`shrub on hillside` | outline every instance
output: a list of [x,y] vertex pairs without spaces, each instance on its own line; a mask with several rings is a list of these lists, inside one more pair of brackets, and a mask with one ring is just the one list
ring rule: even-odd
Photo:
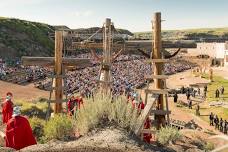
[[45,120],[35,117],[31,117],[33,118],[29,118],[29,120],[33,133],[35,136],[38,142],[42,142],[42,138],[44,134],[44,132]]
[[50,141],[48,140],[56,139],[65,141],[69,139],[69,138],[73,136],[73,124],[71,118],[70,119],[67,115],[61,114],[60,115],[56,115],[48,121],[44,127],[44,140]]
[[[17,101],[16,100],[15,105],[21,106],[21,112],[22,114],[27,116],[30,117],[36,117],[44,119],[46,118],[46,114],[48,109],[48,105],[47,103],[42,101],[43,102],[37,101],[32,102],[22,101]],[[51,110],[52,112],[52,109]]]
[[157,139],[158,142],[164,145],[165,145],[171,142],[172,143],[174,142],[182,137],[181,133],[178,130],[178,129],[171,127],[163,127],[165,128],[161,128],[156,135]]
[[82,134],[84,134],[97,127],[103,127],[112,123],[126,129],[131,130],[134,128],[135,122],[138,116],[137,110],[134,110],[131,105],[132,104],[128,104],[126,97],[112,98],[112,96],[105,96],[99,93],[94,96],[95,101],[94,102],[92,98],[86,99],[84,108],[79,110],[77,114],[76,115],[76,130],[80,130],[78,131]]
[[203,151],[204,150],[207,152],[214,150],[215,147],[213,143],[211,142],[206,142],[203,147]]

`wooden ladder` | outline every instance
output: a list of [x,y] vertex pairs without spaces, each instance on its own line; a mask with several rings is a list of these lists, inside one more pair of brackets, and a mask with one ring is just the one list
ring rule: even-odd
[[[147,84],[147,88],[144,90],[146,95],[145,98],[145,107],[138,119],[136,125],[135,130],[135,134],[139,136],[141,135],[142,140],[143,138],[143,133],[148,133],[155,134],[155,130],[148,129],[144,129],[143,127],[145,122],[148,117],[152,120],[154,115],[165,115],[167,116],[166,123],[168,126],[170,123],[169,113],[170,115],[171,113],[171,111],[169,111],[168,102],[168,90],[166,84],[166,79],[168,79],[168,76],[166,75],[154,75],[150,76],[147,76],[145,77],[148,83]],[[157,99],[155,96],[152,98],[148,99],[148,95],[150,94],[155,95],[163,95],[165,98],[166,109],[162,110],[160,110],[154,109],[155,105],[156,101],[157,103]],[[154,79],[159,79],[163,80],[164,84],[164,89],[149,89],[149,80],[150,80]],[[160,60],[152,60],[155,62],[162,62],[162,60],[161,58]],[[164,61],[166,62],[168,60],[163,60]]]

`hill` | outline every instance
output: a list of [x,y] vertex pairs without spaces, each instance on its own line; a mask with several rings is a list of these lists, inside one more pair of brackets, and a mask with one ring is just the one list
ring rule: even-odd
[[39,56],[49,56],[53,54],[54,45],[53,40],[49,39],[48,34],[49,32],[53,32],[55,30],[52,26],[45,24],[16,19],[10,18],[0,18],[0,56],[3,57],[20,57],[24,55]]
[[[12,58],[24,56],[52,56],[54,52],[54,40],[49,37],[49,33],[53,33],[55,30],[59,30],[64,29],[70,30],[71,29],[64,25],[57,26],[53,26],[46,24],[28,21],[17,19],[0,17],[0,56],[6,58]],[[100,28],[96,27],[90,27],[92,28],[82,29],[75,29],[73,30],[82,33],[92,34],[94,33]],[[124,34],[132,35],[134,34],[129,31],[124,29],[117,29],[119,33]]]
[[[224,27],[226,28],[206,28],[194,29],[176,30],[164,30],[162,31],[162,35],[163,39],[168,40],[206,40],[228,40],[228,27]],[[152,37],[150,30],[145,32],[138,32],[134,33],[134,38],[141,39],[151,39]]]

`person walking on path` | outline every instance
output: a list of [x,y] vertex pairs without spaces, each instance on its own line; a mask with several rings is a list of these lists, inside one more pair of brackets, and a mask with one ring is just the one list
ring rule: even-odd
[[225,87],[221,86],[220,91],[221,95],[224,95],[224,88]]
[[219,119],[217,115],[216,114],[214,121],[215,125],[215,129],[219,129]]
[[199,104],[197,104],[196,109],[196,115],[199,116],[200,116],[200,108]]
[[216,89],[215,93],[215,97],[218,98],[219,98],[219,95],[220,93],[218,89]]
[[209,114],[210,126],[214,126],[214,114],[211,112],[210,116]]
[[208,92],[204,91],[204,97],[203,95],[204,99],[206,99],[207,95],[207,93]]
[[192,100],[189,99],[188,101],[189,109],[192,109]]
[[198,86],[198,96],[200,96],[200,88]]
[[177,103],[178,97],[177,93],[175,92],[173,97],[174,99],[174,103]]
[[204,91],[208,92],[207,91],[207,85],[204,86]]
[[222,133],[223,131],[223,119],[221,117],[220,122],[220,127],[219,129]]
[[187,100],[191,99],[190,98],[190,92],[188,90],[186,93]]

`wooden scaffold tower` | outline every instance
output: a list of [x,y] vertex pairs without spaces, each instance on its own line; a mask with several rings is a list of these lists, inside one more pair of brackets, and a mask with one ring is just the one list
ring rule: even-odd
[[[115,29],[114,25],[109,18],[106,18],[105,22],[102,28],[100,29],[86,40],[80,43],[78,43],[78,48],[82,49],[83,48],[91,49],[92,54],[94,58],[95,58],[99,61],[101,66],[99,72],[99,78],[97,82],[98,82],[101,90],[104,94],[110,93],[111,89],[112,79],[111,70],[112,62],[121,54],[124,49],[125,46],[121,44],[114,44],[114,42],[115,34],[119,34],[117,30]],[[99,33],[102,32],[103,38],[103,43],[89,43],[90,40]],[[103,55],[101,56],[97,55],[95,51],[94,50],[96,49],[102,49],[103,51]],[[114,49],[119,51],[115,54],[112,53]],[[125,40],[123,38],[123,44]]]
[[[155,133],[155,130],[148,129],[144,129],[143,127],[146,120],[148,118],[152,120],[152,125],[158,129],[166,125],[169,125],[169,114],[171,114],[171,111],[169,111],[168,104],[168,91],[166,85],[166,79],[168,79],[168,76],[163,74],[163,67],[164,63],[170,61],[167,59],[163,59],[162,57],[162,53],[161,28],[161,13],[159,12],[154,14],[153,23],[152,22],[153,36],[154,40],[152,43],[153,46],[152,57],[151,61],[153,66],[153,75],[145,78],[148,80],[154,79],[154,88],[150,89],[148,84],[148,88],[144,90],[146,95],[145,99],[145,103],[146,105],[137,122],[137,124],[135,130],[135,134],[137,135],[141,135],[144,133],[151,133],[151,134]],[[152,98],[147,97],[151,94],[153,94]]]
[[[62,103],[67,102],[63,98],[64,87],[64,83],[63,85],[65,75],[64,74],[65,68],[75,66],[82,66],[89,65],[91,64],[90,59],[68,58],[63,57],[63,32],[61,31],[56,31],[55,34],[55,56],[53,57],[22,57],[22,64],[26,66],[34,66],[49,67],[53,67],[54,71],[54,75],[51,75],[53,85],[52,83],[50,94],[50,97],[48,101],[49,107],[51,103],[54,103],[54,113],[61,113],[62,111]],[[54,91],[54,100],[51,100],[51,96],[53,91]]]

